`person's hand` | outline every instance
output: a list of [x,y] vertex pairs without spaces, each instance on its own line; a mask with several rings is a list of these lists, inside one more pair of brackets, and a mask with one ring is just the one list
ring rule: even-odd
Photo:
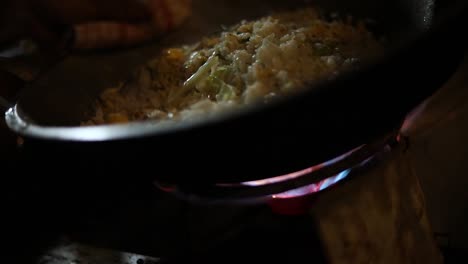
[[140,23],[145,22],[151,19],[151,14],[146,7],[141,1],[133,0],[3,0],[0,9],[0,46],[12,44],[16,41],[24,38],[33,40],[41,47],[45,49],[53,49],[61,42],[64,35],[71,27],[74,23],[80,23],[103,20],[107,20],[120,21],[128,23]]

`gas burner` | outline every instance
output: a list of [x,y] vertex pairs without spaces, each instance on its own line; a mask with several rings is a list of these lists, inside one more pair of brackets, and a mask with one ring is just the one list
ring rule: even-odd
[[372,143],[360,146],[340,156],[328,161],[297,172],[261,180],[238,183],[222,183],[199,187],[167,185],[155,183],[158,188],[162,190],[173,194],[185,200],[197,203],[231,203],[250,204],[270,202],[274,200],[290,199],[313,195],[327,189],[336,184],[352,176],[356,170],[363,167],[383,154],[391,150],[393,146],[400,141],[399,129],[389,134]]

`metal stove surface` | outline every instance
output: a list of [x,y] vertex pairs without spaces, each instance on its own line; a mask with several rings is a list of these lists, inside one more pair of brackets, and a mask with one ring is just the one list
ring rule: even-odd
[[52,249],[40,257],[37,262],[43,264],[85,263],[90,264],[112,263],[121,264],[156,264],[161,263],[161,259],[141,255],[118,251],[87,246],[85,245],[74,243],[65,243]]
[[33,200],[19,198],[11,204],[9,220],[3,238],[9,242],[6,252],[12,263],[69,264],[113,264],[180,263],[236,263],[243,262],[302,263],[306,260],[310,263],[325,263],[325,258],[321,249],[313,218],[309,215],[295,216],[287,216],[275,215],[267,205],[235,206],[220,205],[212,206],[202,206],[190,205],[167,194],[147,188],[147,192],[134,193],[130,190],[119,199],[98,199],[78,207],[73,204],[61,208],[54,205],[40,207]]

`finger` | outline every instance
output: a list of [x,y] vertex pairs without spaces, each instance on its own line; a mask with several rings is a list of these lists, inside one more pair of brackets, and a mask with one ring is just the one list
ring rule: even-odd
[[75,39],[74,48],[81,50],[97,49],[121,46],[121,47],[128,46],[143,42],[149,40],[153,35],[153,31],[151,27],[147,25],[142,25],[108,22],[102,22],[100,23],[82,24],[75,26]]
[[131,0],[69,0],[65,1],[61,0],[41,0],[38,8],[40,13],[44,14],[50,18],[57,18],[63,23],[70,24],[93,21],[100,20],[113,20],[131,22],[140,22],[149,20],[151,18],[151,14],[146,7],[141,1]]

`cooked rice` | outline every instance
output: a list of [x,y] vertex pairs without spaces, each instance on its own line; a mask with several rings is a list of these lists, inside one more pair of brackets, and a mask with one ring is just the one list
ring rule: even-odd
[[182,120],[209,113],[253,103],[270,100],[275,97],[307,87],[309,83],[327,78],[333,78],[343,71],[358,66],[360,62],[383,52],[383,45],[365,26],[362,22],[335,20],[331,21],[323,19],[315,9],[308,8],[263,17],[254,21],[244,21],[225,30],[216,37],[205,38],[193,45],[168,49],[139,69],[134,79],[123,83],[117,87],[105,90],[97,101],[95,116],[83,124],[92,125],[126,122],[138,120]]

